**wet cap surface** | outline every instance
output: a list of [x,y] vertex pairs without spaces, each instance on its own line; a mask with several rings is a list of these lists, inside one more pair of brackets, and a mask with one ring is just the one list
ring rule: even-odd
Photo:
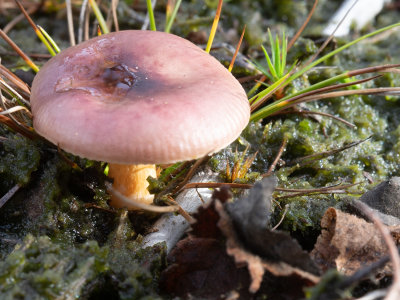
[[190,42],[174,35],[159,32],[130,30],[103,35],[63,51],[48,61],[36,76],[32,86],[31,102],[35,130],[44,137],[68,152],[91,159],[116,163],[168,163],[197,158],[220,150],[237,138],[249,120],[250,109],[245,91],[233,76],[214,58]]

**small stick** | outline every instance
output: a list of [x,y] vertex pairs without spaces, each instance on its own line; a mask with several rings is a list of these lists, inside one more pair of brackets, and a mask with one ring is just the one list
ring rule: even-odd
[[130,198],[125,196],[118,191],[112,188],[112,186],[110,183],[106,183],[106,186],[110,193],[118,198],[122,199],[124,202],[128,202],[133,206],[140,209],[153,212],[160,213],[177,212],[180,208],[176,206],[156,206],[142,203],[135,201],[134,200]]
[[178,211],[177,212],[183,216],[186,220],[188,223],[192,223],[196,220],[194,218],[190,216],[190,214],[185,211],[170,195],[167,200],[173,205],[178,207]]
[[[22,13],[16,17],[11,20],[3,29],[4,32],[7,33],[17,24],[25,18],[24,14]],[[28,14],[32,14],[36,12],[39,8],[41,5],[42,4],[38,4],[38,5],[34,7],[30,7],[27,11]]]
[[273,231],[277,229],[283,221],[288,211],[289,205],[287,204],[286,203],[284,211],[280,220],[271,230]]
[[182,188],[182,190],[186,189],[195,188],[195,189],[202,188],[218,188],[222,186],[228,186],[231,188],[236,188],[249,189],[253,187],[253,184],[248,184],[230,183],[210,182],[193,182],[185,184]]
[[3,32],[4,31],[0,29],[0,37],[1,37],[12,47],[14,51],[18,53],[18,54],[27,64],[36,74],[39,70],[39,68],[21,49]]
[[197,160],[196,161],[187,174],[184,179],[175,189],[172,193],[174,194],[180,191],[185,185],[193,176],[198,167],[204,163],[209,160],[210,157],[209,156],[205,156]]
[[275,169],[276,165],[281,157],[286,147],[287,143],[287,139],[288,138],[284,137],[281,147],[280,147],[277,155],[275,159],[271,165],[266,173],[262,175],[262,177],[266,177],[270,176]]
[[5,195],[0,198],[0,208],[17,192],[20,188],[21,186],[18,184],[15,185],[15,186],[8,191]]
[[341,122],[347,126],[353,128],[354,130],[357,126],[341,118],[328,113],[319,112],[313,111],[299,111],[290,110],[286,111],[283,111],[279,113],[274,114],[275,116],[281,114],[293,114],[312,115],[316,115],[325,116],[333,119],[337,121]]

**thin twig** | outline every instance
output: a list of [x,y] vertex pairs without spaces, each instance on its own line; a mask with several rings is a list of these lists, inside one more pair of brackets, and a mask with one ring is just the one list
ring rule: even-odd
[[334,37],[335,32],[336,32],[343,22],[352,9],[356,4],[358,1],[359,0],[355,0],[351,7],[349,9],[337,25],[329,37],[325,41],[322,45],[312,57],[308,60],[306,62],[302,67],[304,68],[306,67],[314,61],[318,56],[326,47]]
[[341,118],[328,113],[319,112],[313,111],[307,111],[299,110],[301,111],[291,110],[285,110],[275,114],[273,115],[277,116],[275,115],[286,114],[293,114],[312,115],[316,115],[325,116],[341,122],[347,126],[348,126],[354,129],[354,128],[358,127],[357,126]]
[[347,194],[348,192],[344,190],[329,190],[327,191],[323,191],[307,192],[303,192],[295,193],[287,195],[281,196],[276,197],[275,200],[279,200],[296,197],[304,196],[308,196],[322,194]]
[[[303,99],[308,99],[307,97],[315,96],[317,100],[318,98],[316,96],[325,92],[341,89],[355,85],[367,82],[378,78],[382,76],[383,75],[376,75],[374,76],[362,79],[355,81],[344,83],[331,85],[321,88],[304,93],[298,95],[290,98],[284,101],[286,103],[292,103],[290,102],[297,103],[302,102]],[[289,107],[291,106],[286,106]]]
[[341,189],[345,189],[359,184],[361,183],[355,183],[353,184],[348,184],[344,185],[336,184],[331,186],[325,187],[316,188],[308,189],[302,189],[286,188],[282,188],[276,187],[275,189],[276,191],[285,192],[302,192],[311,193],[316,192],[329,191]]
[[190,214],[185,211],[170,195],[167,200],[173,205],[178,207],[178,213],[182,215],[186,220],[188,223],[192,223],[196,220],[194,218],[190,216]]
[[173,194],[178,193],[193,176],[195,172],[198,168],[200,166],[204,163],[208,161],[210,158],[210,156],[205,156],[197,160],[196,161],[187,174],[182,182],[176,187],[172,193]]
[[286,138],[288,137],[284,137],[283,141],[275,158],[273,162],[270,166],[268,170],[265,174],[262,175],[262,177],[266,177],[270,176],[275,169],[276,166],[284,151],[286,147],[288,139]]
[[160,213],[177,212],[180,208],[176,206],[156,206],[138,202],[131,198],[125,196],[118,191],[113,188],[111,184],[112,183],[105,182],[106,186],[110,193],[114,196],[122,200],[123,202],[130,203],[130,205],[140,209],[152,212]]
[[11,82],[12,85],[22,91],[25,95],[29,97],[30,93],[30,90],[27,84],[24,82],[17,76],[9,70],[4,66],[3,66],[0,61],[0,76],[4,76],[7,80]]
[[366,138],[358,141],[352,142],[339,148],[334,149],[309,155],[301,157],[296,159],[291,162],[287,163],[287,165],[293,165],[303,163],[300,165],[304,165],[304,163],[309,163],[310,160],[322,159],[343,151],[356,146],[370,139],[372,137],[370,136]]
[[384,87],[380,88],[369,88],[357,90],[349,90],[339,91],[321,94],[314,95],[302,98],[299,100],[294,101],[284,106],[287,108],[294,106],[299,103],[304,102],[309,102],[313,101],[318,100],[333,98],[345,96],[358,95],[369,95],[391,93],[399,93],[400,91],[400,87]]
[[0,37],[2,37],[13,49],[27,64],[29,67],[37,73],[39,70],[39,69],[36,65],[20,48],[0,29]]
[[[4,32],[7,33],[16,25],[24,19],[25,17],[23,13],[21,13],[10,21],[3,29]],[[38,5],[31,7],[27,9],[27,13],[31,15],[32,14],[33,14],[39,9],[42,4],[40,2]]]
[[234,188],[249,189],[253,187],[253,184],[248,184],[230,183],[210,182],[193,182],[185,184],[182,188],[182,190],[187,189],[196,188],[194,189],[205,188],[218,188],[224,186],[229,186],[230,188]]
[[290,205],[286,204],[284,210],[284,211],[280,220],[271,230],[273,231],[277,229],[283,221],[288,211],[289,207],[289,206]]
[[18,184],[17,184],[12,188],[4,195],[0,198],[0,209],[10,198],[19,190],[21,186]]

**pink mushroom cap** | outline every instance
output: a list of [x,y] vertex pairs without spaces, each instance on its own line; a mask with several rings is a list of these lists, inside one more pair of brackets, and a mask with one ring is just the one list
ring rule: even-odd
[[237,138],[249,121],[250,109],[246,94],[239,82],[214,58],[192,43],[177,36],[160,32],[128,30],[99,36],[63,51],[48,61],[41,69],[33,81],[31,99],[34,127],[39,134],[70,153],[91,159],[121,164],[156,163],[169,163],[197,158],[217,151],[225,147]]

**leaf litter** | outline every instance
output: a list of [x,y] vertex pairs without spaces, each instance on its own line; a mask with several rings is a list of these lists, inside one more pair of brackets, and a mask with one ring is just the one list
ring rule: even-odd
[[[161,278],[161,288],[166,293],[186,298],[195,297],[215,299],[234,297],[236,299],[251,299],[266,296],[272,299],[302,299],[306,288],[308,299],[344,299],[351,294],[346,293],[362,282],[370,282],[377,283],[385,278],[391,278],[393,271],[386,242],[377,226],[363,218],[332,207],[327,210],[321,221],[322,230],[312,251],[308,252],[302,249],[298,241],[285,232],[271,229],[272,196],[277,182],[274,177],[267,177],[260,181],[244,196],[234,201],[230,189],[224,186],[214,191],[211,202],[193,216],[196,220],[186,238],[180,241],[168,256],[168,266],[163,272]],[[400,226],[390,226],[389,229],[397,244],[400,236]]]

